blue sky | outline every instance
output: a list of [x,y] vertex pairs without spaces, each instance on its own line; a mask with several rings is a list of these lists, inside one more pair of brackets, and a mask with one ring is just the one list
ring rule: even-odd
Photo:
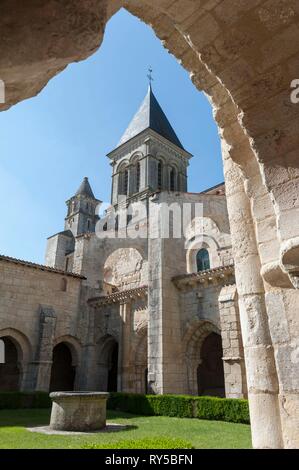
[[153,69],[153,90],[159,102],[186,149],[194,155],[189,168],[188,191],[197,192],[221,182],[223,178],[219,137],[207,98],[192,85],[187,73],[163,47],[150,28],[122,9],[109,21],[101,48],[92,56],[83,62],[69,65],[64,71],[51,80],[38,96],[20,103],[9,110],[0,114],[0,206],[1,212],[0,253],[11,256],[43,263],[47,237],[63,229],[66,210],[65,201],[76,191],[84,176],[88,176],[96,197],[106,202],[110,200],[111,168],[105,155],[115,147],[125,129],[146,94],[148,84],[147,71],[150,64]]

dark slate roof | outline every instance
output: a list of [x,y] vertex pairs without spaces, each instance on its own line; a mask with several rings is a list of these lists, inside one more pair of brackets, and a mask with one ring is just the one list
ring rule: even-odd
[[85,195],[91,198],[95,199],[95,197],[92,190],[89,182],[87,177],[84,177],[84,178],[79,188],[76,193],[76,195]]
[[118,144],[119,146],[125,143],[145,130],[149,128],[153,130],[177,146],[183,149],[183,147],[174,130],[168,120],[157,100],[152,91],[151,85],[149,86],[147,94],[142,103],[139,109],[133,118]]

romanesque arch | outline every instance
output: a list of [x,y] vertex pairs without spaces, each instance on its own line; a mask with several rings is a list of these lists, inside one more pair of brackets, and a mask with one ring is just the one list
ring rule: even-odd
[[195,319],[189,324],[183,337],[183,342],[182,340],[183,348],[182,353],[187,371],[188,393],[194,395],[198,395],[199,391],[199,381],[198,379],[199,367],[202,361],[201,353],[204,342],[209,335],[213,333],[219,335],[220,331],[218,327],[212,323],[207,321],[202,321]]
[[20,346],[9,337],[5,336],[1,338],[4,344],[4,353],[5,363],[0,363],[0,391],[15,391],[19,390],[20,386],[21,378],[21,372],[19,356],[18,350]]
[[0,365],[0,390],[5,391],[14,391],[22,389],[26,382],[26,375],[28,366],[31,356],[31,346],[29,340],[24,334],[17,330],[12,328],[8,328],[0,330],[0,338],[4,343],[5,363]]
[[197,369],[197,377],[198,395],[204,395],[225,397],[224,368],[222,359],[223,355],[222,342],[221,335],[212,331],[205,338],[201,346],[200,355],[200,362]]
[[219,246],[216,240],[212,237],[204,235],[199,243],[198,241],[188,243],[188,249],[186,252],[186,263],[187,273],[194,273],[198,271],[197,266],[197,255],[200,250],[205,249],[207,250],[209,255],[210,261],[210,267],[211,269],[216,266],[220,265],[219,261],[218,252]]
[[[86,8],[85,2],[74,0],[66,5],[59,2],[45,0],[37,5],[33,2],[26,3],[26,16],[21,3],[12,11],[8,3],[3,5],[1,31],[4,39],[0,65],[2,78],[6,84],[7,101],[1,108],[6,109],[13,104],[38,93],[49,79],[65,68],[68,63],[84,59],[95,51],[101,42],[106,22],[122,5],[151,26],[165,47],[176,56],[191,74],[191,78],[196,87],[206,92],[214,108],[214,115],[221,133],[227,198],[234,252],[236,277],[241,309],[242,333],[248,373],[250,377],[249,390],[253,443],[259,447],[298,447],[298,388],[296,380],[298,376],[298,361],[291,360],[297,353],[298,328],[293,328],[297,314],[298,293],[292,289],[298,289],[298,256],[299,236],[298,213],[298,161],[297,150],[299,145],[298,124],[299,106],[290,102],[290,85],[298,71],[298,10],[295,2],[287,1],[272,8],[271,2],[261,1],[255,2],[172,0],[112,0],[105,2],[91,0]],[[18,44],[20,31],[23,38],[22,62],[20,60]],[[285,326],[280,334],[282,313]]]
[[70,391],[74,390],[75,385],[76,371],[76,357],[73,357],[74,349],[69,342],[61,341],[57,342],[53,349],[52,362],[49,391]]
[[82,346],[80,341],[74,336],[70,335],[64,335],[55,339],[53,343],[53,347],[54,347],[60,343],[64,343],[67,345],[71,352],[72,358],[72,365],[75,367],[79,366],[81,361],[81,350]]
[[[146,275],[146,267],[145,269],[146,262],[138,249],[131,247],[126,248],[119,248],[113,251],[107,258],[104,265],[104,282],[117,287],[126,286],[134,286],[134,284],[142,282]],[[132,246],[133,244],[133,240],[131,240]]]
[[97,346],[97,356],[98,382],[100,391],[108,391],[110,392],[117,391],[118,387],[118,367],[119,357],[118,340],[113,336],[108,334],[99,339]]

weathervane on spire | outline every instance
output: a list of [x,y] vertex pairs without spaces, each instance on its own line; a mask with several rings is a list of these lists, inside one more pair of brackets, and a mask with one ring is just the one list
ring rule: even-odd
[[152,73],[153,71],[151,67],[151,65],[148,70],[148,72],[149,72],[147,76],[149,80],[149,86],[151,87],[152,80],[153,82],[154,80],[152,76]]

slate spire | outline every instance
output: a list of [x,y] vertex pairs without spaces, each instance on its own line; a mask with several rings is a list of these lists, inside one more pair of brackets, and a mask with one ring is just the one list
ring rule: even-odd
[[84,178],[80,186],[75,195],[77,196],[80,195],[84,195],[89,197],[95,199],[95,197],[87,177],[84,177]]
[[171,125],[157,100],[152,90],[151,84],[150,82],[147,93],[139,109],[133,118],[119,142],[118,145],[119,146],[125,143],[142,132],[147,129],[151,129],[183,150],[183,147],[180,141]]

